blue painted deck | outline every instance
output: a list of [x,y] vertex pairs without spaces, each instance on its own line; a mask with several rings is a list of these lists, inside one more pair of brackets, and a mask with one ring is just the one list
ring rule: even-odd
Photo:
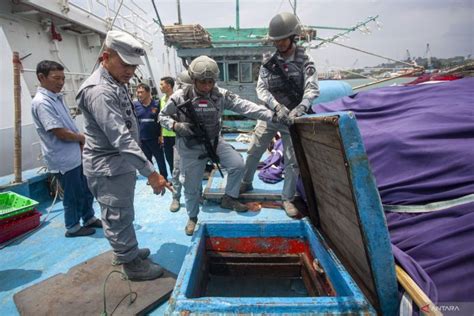
[[[86,260],[109,250],[110,246],[100,230],[90,237],[72,238],[64,238],[63,204],[59,201],[53,208],[46,223],[37,231],[24,239],[19,240],[7,247],[0,250],[0,315],[19,315],[13,300],[13,295],[21,290],[46,279],[56,274],[66,272],[72,267]],[[135,225],[140,247],[149,247],[152,253],[151,258],[173,273],[178,274],[189,245],[192,239],[184,234],[184,229],[187,219],[184,204],[178,213],[171,213],[168,208],[171,201],[171,194],[167,193],[163,196],[154,195],[151,188],[146,185],[146,178],[138,176],[135,201],[136,214]],[[293,221],[285,215],[284,210],[274,209],[263,209],[258,212],[251,212],[240,214],[219,208],[218,204],[206,202],[199,216],[200,220],[213,220],[254,222],[265,221]],[[51,199],[40,204],[39,209],[44,215],[50,206]],[[169,303],[165,303],[150,315],[163,315]],[[265,184],[259,180],[253,184],[261,188],[273,185]],[[0,184],[7,184],[12,179],[0,178]],[[35,170],[23,174],[29,177],[37,174]],[[99,216],[99,205],[95,201],[94,208]]]

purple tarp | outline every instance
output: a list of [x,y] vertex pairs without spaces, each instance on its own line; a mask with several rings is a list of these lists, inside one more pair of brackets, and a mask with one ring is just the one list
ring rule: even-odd
[[440,201],[474,193],[474,77],[442,83],[405,87],[390,87],[363,92],[331,102],[314,105],[312,109],[317,113],[340,111],[351,111],[355,113],[374,175],[384,204],[405,205],[424,204],[435,201]]
[[[354,111],[383,203],[390,205],[422,205],[433,202],[450,200],[474,193],[474,77],[455,81],[406,87],[388,87],[364,92],[332,102],[313,105],[312,110],[317,113],[341,111]],[[392,213],[387,211],[387,221],[391,236],[394,255],[397,261],[428,294],[435,303],[452,302],[471,302],[470,308],[474,308],[474,202],[423,214]]]

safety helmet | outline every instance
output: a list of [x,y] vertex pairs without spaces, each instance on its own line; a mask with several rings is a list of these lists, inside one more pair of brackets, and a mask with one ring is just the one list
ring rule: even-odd
[[219,69],[217,63],[212,59],[205,55],[201,55],[193,60],[189,66],[188,71],[189,76],[193,80],[197,80],[212,79],[216,82],[219,76]]
[[268,38],[273,41],[278,40],[284,39],[294,35],[300,35],[301,31],[301,26],[298,19],[294,14],[288,12],[284,12],[278,14],[272,18],[269,25],[269,29]]
[[183,70],[180,74],[178,74],[177,78],[177,82],[180,83],[187,84],[191,84],[193,83],[191,78],[190,78],[189,74],[187,70]]

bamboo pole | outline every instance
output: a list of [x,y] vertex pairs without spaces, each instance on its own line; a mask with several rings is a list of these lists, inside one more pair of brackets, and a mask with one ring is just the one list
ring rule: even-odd
[[15,107],[14,116],[14,183],[22,183],[22,156],[21,145],[22,147],[21,138],[21,81],[20,83],[21,62],[18,52],[13,52],[13,64],[14,72],[13,76],[14,84],[14,109]]
[[365,84],[360,85],[353,88],[353,90],[357,90],[362,88],[380,83],[389,81],[402,77],[409,76],[413,74],[417,73],[423,70],[423,68],[416,68],[406,73],[397,75],[389,78],[386,78],[372,82]]
[[398,265],[395,266],[397,280],[400,284],[410,296],[423,314],[431,316],[442,316],[443,314],[439,311],[435,305],[430,299],[423,291],[407,273]]

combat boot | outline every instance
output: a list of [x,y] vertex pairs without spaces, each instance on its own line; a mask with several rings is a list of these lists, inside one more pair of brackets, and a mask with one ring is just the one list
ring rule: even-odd
[[128,279],[132,281],[140,281],[151,280],[159,278],[164,272],[163,268],[159,265],[154,263],[148,259],[143,260],[138,256],[130,262],[122,264],[122,268],[123,272],[127,275]]
[[242,194],[246,192],[250,191],[254,189],[252,183],[250,183],[242,182],[239,189],[239,194]]
[[177,212],[180,208],[180,201],[178,199],[174,198],[173,199],[170,205],[170,211],[173,212]]
[[226,194],[225,193],[220,204],[221,208],[234,210],[237,212],[244,212],[248,211],[248,207],[244,204],[240,202],[239,202],[237,198],[234,198]]
[[283,207],[286,213],[289,217],[296,217],[299,213],[298,209],[297,209],[293,203],[294,202],[288,201],[283,201]]
[[[146,248],[143,248],[138,250],[138,257],[139,257],[143,260],[149,257],[150,253],[151,255],[150,249]],[[118,260],[114,252],[112,262],[113,267],[114,266],[123,264]]]
[[193,233],[195,229],[198,219],[197,217],[191,217],[193,218],[189,218],[187,224],[185,228],[185,231],[186,235],[190,236],[194,234]]

